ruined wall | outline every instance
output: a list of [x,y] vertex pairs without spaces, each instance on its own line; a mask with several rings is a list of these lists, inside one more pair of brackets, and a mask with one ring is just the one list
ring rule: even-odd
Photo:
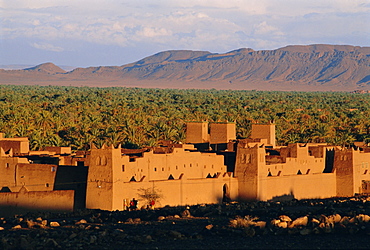
[[281,176],[261,177],[259,180],[258,200],[268,200],[273,199],[278,197],[291,196],[296,199],[324,198],[327,198],[336,196],[336,177],[334,173],[324,173],[322,174],[296,175],[290,176]]
[[0,193],[0,206],[1,216],[3,216],[32,211],[53,211],[64,212],[73,211],[74,190],[56,191],[39,191],[35,192],[31,191],[28,192],[24,187],[20,192],[16,192]]

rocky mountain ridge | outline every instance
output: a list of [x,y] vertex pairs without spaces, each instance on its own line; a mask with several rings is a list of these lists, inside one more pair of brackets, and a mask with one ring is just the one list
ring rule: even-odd
[[56,83],[67,82],[73,85],[76,81],[88,85],[97,82],[104,86],[132,86],[129,84],[137,84],[141,87],[180,88],[208,88],[231,89],[282,90],[307,90],[311,91],[322,90],[347,90],[370,89],[370,47],[362,47],[346,45],[293,45],[274,50],[255,51],[249,48],[240,49],[221,54],[204,51],[174,50],[161,52],[133,63],[120,66],[108,66],[80,68],[67,72],[51,63],[44,64],[23,70],[0,70],[0,79],[8,79],[8,82],[0,81],[0,83],[13,83],[11,78],[21,80],[23,74],[29,80],[33,78]]

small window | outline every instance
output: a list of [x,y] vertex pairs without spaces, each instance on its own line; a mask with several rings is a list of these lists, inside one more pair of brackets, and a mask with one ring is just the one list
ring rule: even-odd
[[46,182],[45,187],[49,187],[49,183],[47,183]]
[[164,171],[164,168],[162,168],[162,171]]
[[125,170],[125,165],[122,165],[122,172],[126,171]]
[[101,158],[98,156],[96,159],[96,165],[99,165],[97,166],[101,165]]
[[154,168],[154,171],[157,171],[157,168]]
[[51,167],[51,172],[55,172],[56,171],[56,167]]
[[106,156],[102,156],[101,160],[101,164],[99,164],[104,166],[107,165],[107,157]]
[[8,164],[7,162],[5,165],[6,168],[9,168],[10,166],[9,162]]
[[246,163],[246,154],[243,154],[242,156],[241,163]]

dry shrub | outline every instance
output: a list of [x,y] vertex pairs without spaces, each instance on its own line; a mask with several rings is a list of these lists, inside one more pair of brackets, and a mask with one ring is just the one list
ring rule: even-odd
[[229,226],[235,228],[246,228],[252,226],[253,226],[257,223],[255,221],[259,218],[257,217],[253,217],[248,215],[244,217],[245,218],[237,216],[235,219],[230,220]]

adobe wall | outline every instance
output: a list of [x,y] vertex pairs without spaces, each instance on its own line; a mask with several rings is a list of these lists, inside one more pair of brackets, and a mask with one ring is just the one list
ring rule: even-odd
[[188,205],[192,205],[204,203],[221,203],[222,201],[224,190],[225,184],[229,192],[229,197],[232,199],[236,199],[238,194],[238,183],[236,179],[228,176],[224,177],[222,175],[217,178],[197,179],[187,179],[184,174],[181,179],[157,181],[145,181],[145,179],[141,182],[117,183],[117,190],[113,195],[114,205],[111,210],[121,210],[125,209],[124,205],[126,199],[126,205],[133,198],[139,200],[139,207],[147,205],[145,200],[140,200],[139,191],[140,188],[153,188],[158,191],[163,196],[156,205],[158,207],[162,207],[167,205],[171,206]]
[[28,138],[0,138],[0,147],[4,149],[5,152],[10,150],[11,148],[13,152],[15,154],[27,154],[29,151],[29,142]]
[[362,186],[363,181],[370,181],[370,153],[357,150],[353,150],[353,167],[354,181],[354,185],[353,189],[355,194],[358,193],[363,193]]
[[236,125],[237,124],[228,122],[229,123],[211,123],[210,126],[210,143],[214,144],[217,143],[227,143],[231,140],[236,140]]
[[73,211],[74,190],[54,191],[31,191],[27,192],[27,191],[23,189],[19,192],[0,193],[0,216],[6,216],[32,211],[45,211],[66,212]]
[[235,172],[235,176],[238,180],[238,195],[240,200],[254,200],[258,199],[259,182],[258,180],[260,172],[260,167],[265,164],[265,148],[262,148],[257,145],[256,144],[253,148],[243,147],[247,145],[238,145],[236,159]]
[[326,198],[332,197],[336,196],[336,177],[334,173],[325,173],[321,174],[299,175],[285,176],[281,176],[261,177],[259,180],[258,200],[266,201],[280,196],[292,195],[296,199]]
[[261,168],[260,173],[261,176],[266,176],[270,175],[274,176],[291,175],[301,174],[305,175],[306,174],[310,174],[323,173],[325,166],[325,158],[315,158],[312,156],[305,156],[307,157],[292,158],[290,157],[286,158],[284,163],[267,164]]
[[49,151],[52,154],[71,154],[71,147],[66,147],[52,146],[48,146],[44,148],[45,151]]
[[268,140],[268,144],[273,146],[274,148],[276,144],[275,141],[275,124],[252,124],[251,136],[249,137],[252,139],[266,139]]
[[121,160],[121,164],[117,164],[115,167],[116,178],[120,178],[124,181],[130,181],[130,179],[134,177],[137,182],[144,176],[150,180],[167,180],[171,174],[174,179],[178,179],[181,174],[185,173],[190,178],[205,178],[210,174],[212,176],[219,172],[226,172],[226,167],[224,164],[224,160],[223,156],[212,153],[206,153],[185,151],[183,148],[174,148],[173,153],[161,154],[157,154],[152,151],[144,153],[143,158],[136,158],[134,162],[130,162],[129,157],[124,155]]
[[200,143],[209,142],[208,126],[208,122],[190,122],[186,123],[186,125],[187,129],[186,130],[186,143]]
[[[0,157],[0,189],[3,187],[7,187],[13,192],[17,192],[22,186],[26,186],[30,191],[49,191],[53,190],[57,166],[53,165],[39,164],[29,164],[27,159],[23,158],[11,157]],[[28,162],[26,163],[18,163],[20,162]]]
[[100,149],[92,148],[91,153],[89,157],[89,168],[87,180],[86,199],[86,208],[93,209],[112,210],[113,204],[113,192],[114,176],[113,176],[114,168],[121,168],[121,149],[115,149],[112,147],[108,147],[104,146]]
[[57,165],[37,164],[18,164],[16,167],[16,186],[19,187],[25,186],[30,191],[52,191],[54,188],[55,177],[57,172]]
[[[27,159],[14,157],[0,157],[0,189],[3,187],[9,187],[9,188],[16,185],[15,183],[16,177],[16,167],[19,162],[28,163]],[[17,191],[19,190],[14,190]]]
[[334,155],[334,172],[336,173],[337,189],[337,195],[341,197],[353,196],[356,191],[355,189],[354,176],[353,178],[354,173],[353,164],[353,154],[352,149],[336,149]]
[[[219,176],[226,173],[223,156],[212,153],[189,152],[181,148],[174,148],[172,153],[155,154],[153,151],[144,153],[143,157],[131,161],[129,156],[121,156],[121,149],[106,148],[104,149],[93,149],[91,150],[87,189],[86,207],[108,210],[122,209],[123,199],[131,199],[137,196],[137,189],[141,187],[150,187],[153,183],[163,190],[163,194],[167,197],[162,201],[167,205],[196,204],[198,201],[203,203],[208,202],[214,203],[222,199],[222,191],[226,181]],[[231,182],[227,181],[231,195],[235,195],[237,190],[230,188]],[[218,176],[219,178],[208,178],[206,177],[215,177]],[[234,180],[233,188],[235,186],[236,180]],[[227,177],[228,180],[233,177]]]
[[326,152],[322,149],[316,151],[316,156],[323,156],[320,158],[310,154],[309,147],[296,144],[280,149],[281,155],[269,155],[264,147],[257,145],[250,147],[246,144],[241,143],[238,147],[237,152],[235,176],[239,179],[239,195],[241,200],[264,200],[271,199],[276,196],[287,195],[293,193],[295,197],[306,198],[331,197],[336,195],[336,178],[335,174],[323,174],[326,165],[324,156]]

